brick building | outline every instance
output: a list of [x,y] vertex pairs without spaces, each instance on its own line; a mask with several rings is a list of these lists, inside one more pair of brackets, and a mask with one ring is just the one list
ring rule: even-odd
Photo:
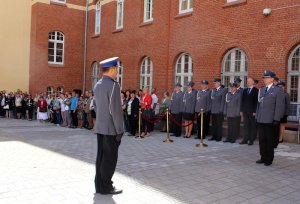
[[[225,85],[238,76],[245,80],[249,75],[260,80],[263,70],[268,69],[274,70],[282,80],[287,82],[293,104],[300,102],[299,84],[300,70],[300,23],[300,0],[205,0],[201,1],[183,0],[90,0],[88,8],[88,23],[85,24],[85,1],[75,0],[52,0],[47,3],[41,0],[35,0],[32,9],[32,20],[30,74],[30,91],[51,91],[62,88],[66,90],[85,87],[90,90],[99,77],[99,70],[98,62],[108,57],[119,56],[122,62],[123,69],[118,79],[124,88],[138,88],[146,85],[158,88],[159,94],[166,90],[170,91],[177,80],[184,84],[188,81],[193,80],[198,88],[200,79],[206,79],[210,81],[214,77],[221,77]],[[84,34],[86,24],[88,29],[87,38],[86,85],[83,84],[84,46]],[[298,115],[298,111],[296,107],[293,114]]]

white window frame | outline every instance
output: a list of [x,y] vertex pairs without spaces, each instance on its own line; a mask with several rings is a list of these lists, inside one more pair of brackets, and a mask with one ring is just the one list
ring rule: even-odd
[[[193,8],[191,4],[193,0],[179,0],[179,14],[181,14],[191,12],[193,11]],[[182,6],[183,2],[187,2],[187,9],[183,9]]]
[[[124,25],[124,0],[117,0],[117,12],[116,25],[116,29],[122,29]],[[119,19],[121,22],[120,26],[119,24]],[[120,10],[121,8],[121,12]]]
[[236,2],[238,0],[227,0],[227,4],[228,3]]
[[100,34],[101,30],[101,4],[100,0],[96,3],[95,16],[95,34],[98,35]]
[[[61,65],[64,64],[64,47],[65,47],[64,45],[65,37],[64,33],[63,33],[59,31],[53,31],[51,32],[49,32],[48,37],[48,63],[51,64],[57,64]],[[62,44],[62,62],[58,62],[56,61],[57,53],[57,44]],[[53,43],[54,45],[54,51],[53,55],[54,61],[49,61],[49,43]],[[58,34],[61,34],[63,36],[63,40],[58,40],[57,38]],[[53,32],[54,32],[55,33],[54,38],[53,40],[51,37],[51,36]]]
[[[221,69],[222,77],[222,82],[225,86],[229,86],[228,85],[228,83],[235,82],[234,81],[235,78],[239,78],[242,79],[241,87],[245,87],[247,86],[248,68],[248,58],[246,54],[242,49],[238,48],[233,48],[227,52],[223,58],[222,65],[222,71]],[[235,69],[237,60],[236,59],[236,51],[240,52],[241,54],[240,67],[240,71],[236,71]],[[229,71],[226,71],[226,65],[228,57],[230,57],[230,62]],[[229,77],[229,80],[227,84],[226,80],[224,79],[228,79]]]
[[[182,90],[186,89],[187,85],[187,82],[188,82],[192,81],[193,77],[193,61],[191,56],[187,53],[182,53],[178,58],[176,62],[175,69],[175,83],[180,83],[182,86]],[[188,65],[188,72],[186,72],[184,71],[186,62]],[[178,72],[178,67],[180,64],[180,72]],[[186,61],[186,56],[188,56],[188,61],[187,63]],[[185,81],[186,77],[187,79],[187,81]]]
[[[149,22],[153,21],[153,1],[155,0],[144,0],[144,22]],[[149,9],[150,9],[148,12],[148,6],[149,4]],[[149,12],[149,19],[148,17],[147,13],[148,14]]]
[[63,93],[63,88],[64,87],[61,86],[57,87],[57,93]]
[[[145,87],[149,87],[149,91],[150,90],[152,89],[153,81],[153,63],[150,57],[144,57],[144,58],[141,64],[140,71],[140,89],[143,89]],[[150,70],[148,74],[148,69],[150,66]],[[144,73],[143,70],[143,66],[144,68]],[[148,81],[149,78],[149,83]]]
[[94,87],[100,78],[100,68],[98,63],[97,62],[93,62],[92,65],[91,69],[92,89],[94,89]]
[[62,4],[66,4],[66,0],[51,0],[51,2],[59,3]]
[[291,108],[290,108],[291,112],[293,112],[291,109],[296,109],[296,115],[289,116],[288,119],[292,121],[298,121],[298,119],[300,116],[300,57],[298,60],[299,65],[298,70],[292,70],[292,61],[294,57],[293,57],[298,48],[300,53],[300,43],[299,45],[295,47],[289,56],[288,62],[288,66],[287,83],[287,90],[290,94],[291,92],[291,78],[294,76],[298,77],[298,88],[295,88],[298,90],[297,97],[297,102],[292,102],[291,100]]
[[54,90],[52,86],[48,86],[47,89],[46,93],[47,91],[47,95],[55,93],[54,92]]
[[118,68],[117,81],[119,84],[122,89],[123,81],[123,70],[124,72],[123,68],[122,63],[120,60],[118,63]]

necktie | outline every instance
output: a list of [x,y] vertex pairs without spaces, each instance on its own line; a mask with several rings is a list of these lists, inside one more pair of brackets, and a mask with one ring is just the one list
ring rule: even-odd
[[268,91],[268,87],[266,87],[265,93],[269,92]]
[[248,94],[250,94],[251,90],[251,88],[248,88]]

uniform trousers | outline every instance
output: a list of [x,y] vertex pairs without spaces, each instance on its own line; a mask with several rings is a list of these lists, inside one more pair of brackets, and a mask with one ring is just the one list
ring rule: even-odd
[[213,135],[212,139],[215,140],[220,141],[222,138],[222,128],[224,117],[222,113],[218,113],[220,114],[212,114],[212,123]]
[[97,142],[98,148],[96,162],[96,166],[95,185],[96,193],[106,193],[112,190],[113,190],[113,185],[112,178],[116,168],[118,157],[118,152],[119,146],[121,142],[118,142],[116,139],[117,136],[107,135],[97,134]]
[[227,118],[228,124],[228,133],[227,138],[226,140],[230,142],[235,142],[237,138],[239,135],[237,129],[239,128],[240,124],[240,118],[239,116],[237,117],[229,117]]
[[244,135],[243,142],[252,142],[256,139],[257,131],[257,125],[255,120],[255,116],[253,116],[253,113],[243,113],[244,123]]
[[[179,137],[179,135],[180,137],[182,132],[182,128],[183,127],[179,126],[173,122],[172,123],[172,128],[174,135]],[[172,114],[173,118],[180,124],[182,124],[182,113],[178,113],[176,114]]]
[[263,123],[258,123],[259,142],[259,144],[261,159],[262,161],[268,164],[272,164],[274,157],[274,139],[275,129],[273,124],[271,123],[269,124],[268,122],[267,124]]
[[[209,130],[209,126],[211,113],[209,112],[205,112],[207,113],[203,113],[203,138],[204,140],[207,135],[208,137]],[[201,137],[201,116],[200,114],[197,120],[198,138],[199,137]],[[197,115],[199,114],[198,112]]]
[[276,149],[279,143],[280,131],[280,124],[276,125],[274,127],[274,146]]

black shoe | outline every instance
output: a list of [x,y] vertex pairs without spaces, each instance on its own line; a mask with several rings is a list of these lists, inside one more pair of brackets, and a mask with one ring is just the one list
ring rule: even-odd
[[219,142],[221,141],[221,139],[217,139],[214,141]]
[[225,140],[223,141],[224,143],[231,142],[229,140]]
[[269,166],[273,164],[271,163],[264,163],[265,166]]
[[257,160],[256,162],[257,164],[261,164],[266,163],[264,161],[260,159],[261,160]]
[[253,141],[250,141],[248,144],[249,146],[252,145],[253,145]]
[[238,143],[242,145],[243,144],[247,144],[247,142],[245,141],[240,141],[242,142]]
[[207,140],[212,141],[216,140],[216,139],[212,137],[213,138],[211,138]]
[[98,192],[103,195],[108,195],[109,194],[114,195],[121,194],[123,191],[122,190],[113,188],[113,189],[107,192]]
[[181,137],[181,135],[176,135],[176,137]]

